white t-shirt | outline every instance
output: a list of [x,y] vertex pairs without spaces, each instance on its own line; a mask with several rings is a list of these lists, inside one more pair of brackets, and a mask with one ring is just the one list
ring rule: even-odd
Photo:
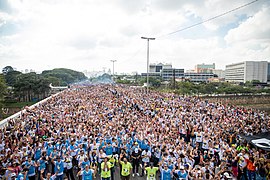
[[203,132],[198,133],[200,132],[198,132],[193,133],[196,135],[196,142],[202,142],[203,138]]
[[142,153],[142,157],[143,156],[147,155],[147,157],[142,158],[142,161],[146,163],[150,162],[151,152],[150,151],[146,152],[145,149]]
[[208,149],[209,148],[208,145],[209,140],[208,139],[204,139],[202,145],[203,150],[204,149]]

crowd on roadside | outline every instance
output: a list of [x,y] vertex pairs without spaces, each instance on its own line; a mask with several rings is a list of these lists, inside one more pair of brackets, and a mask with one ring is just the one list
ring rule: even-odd
[[117,85],[97,85],[83,87],[75,86],[62,92],[58,95],[32,109],[26,107],[26,111],[17,118],[10,121],[8,126],[0,130],[0,172],[3,179],[27,179],[31,180],[38,179],[44,180],[57,179],[80,179],[84,180],[98,178],[115,180],[115,169],[120,167],[120,174],[122,179],[131,179],[135,176],[142,176],[149,180],[159,179],[163,180],[178,179],[192,180],[219,179],[270,179],[270,153],[254,147],[240,138],[240,134],[249,135],[269,132],[270,128],[269,115],[255,110],[203,100],[197,97],[182,97],[177,95],[155,92],[145,93],[144,89]]

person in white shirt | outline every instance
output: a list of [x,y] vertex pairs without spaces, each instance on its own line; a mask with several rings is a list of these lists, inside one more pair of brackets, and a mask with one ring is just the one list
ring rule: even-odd
[[72,155],[71,157],[68,153],[67,156],[68,157],[66,157],[64,162],[64,166],[66,170],[66,176],[69,178],[67,179],[75,180],[73,172],[72,157]]
[[194,133],[196,137],[196,142],[199,143],[199,148],[203,147],[202,146],[203,138],[203,132],[201,132],[201,129],[198,129],[198,131]]
[[[143,150],[141,155],[142,159],[142,169],[146,168],[145,167],[145,166],[149,166],[151,156],[151,152],[147,149],[145,150]],[[144,170],[142,170],[142,175],[140,176],[144,176]]]

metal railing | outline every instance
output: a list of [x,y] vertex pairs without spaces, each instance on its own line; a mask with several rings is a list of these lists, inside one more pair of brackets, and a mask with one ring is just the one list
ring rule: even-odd
[[[17,118],[21,116],[20,115],[26,111],[26,109],[24,109],[12,115],[1,121],[0,122],[0,129],[1,129],[7,126],[9,121]],[[52,95],[34,104],[29,107],[29,109],[32,109],[47,101],[53,97],[57,96],[57,95],[61,93],[57,93],[57,94]]]

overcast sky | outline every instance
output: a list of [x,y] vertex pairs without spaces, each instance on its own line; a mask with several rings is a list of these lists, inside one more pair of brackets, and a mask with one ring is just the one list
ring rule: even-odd
[[115,72],[146,72],[146,40],[142,40],[140,36],[157,37],[156,41],[150,41],[150,62],[155,63],[159,62],[170,63],[176,68],[193,69],[197,63],[216,63],[216,68],[225,69],[225,65],[247,60],[269,60],[270,54],[270,0],[260,0],[249,6],[212,21],[178,33],[167,36],[166,34],[209,18],[250,2],[250,0],[142,0],[0,0],[0,68],[10,65],[20,70],[31,69],[38,71],[62,67],[82,71],[102,70],[103,67],[112,69],[111,59],[116,59]]

